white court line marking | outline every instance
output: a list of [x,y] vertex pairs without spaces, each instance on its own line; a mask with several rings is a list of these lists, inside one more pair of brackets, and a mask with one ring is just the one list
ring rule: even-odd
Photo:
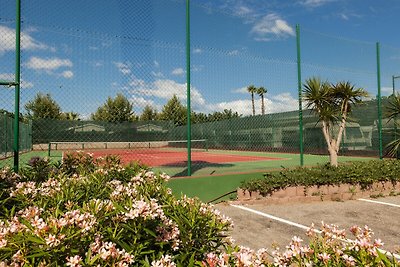
[[400,205],[390,203],[379,201],[372,200],[368,199],[363,199],[361,198],[357,200],[362,201],[378,204],[385,205],[389,206],[396,207],[400,208]]
[[[268,214],[262,212],[238,205],[230,204],[232,206],[236,208],[237,208],[254,213],[261,216],[265,217],[290,225],[303,229],[307,231],[311,228],[304,225],[289,221],[272,215]],[[315,230],[317,233],[321,233],[321,231]]]
[[[304,225],[297,223],[281,218],[265,213],[255,210],[245,207],[233,204],[230,204],[230,206],[247,211],[274,220],[293,226],[306,230],[308,230],[311,228]],[[395,258],[399,260],[400,260],[400,255],[398,254],[392,253],[382,249],[377,249],[382,253],[391,256],[391,255]],[[350,243],[354,242],[354,240],[337,238],[333,237],[333,238],[342,240],[346,242]],[[318,234],[322,233],[322,231],[314,229],[313,231]]]

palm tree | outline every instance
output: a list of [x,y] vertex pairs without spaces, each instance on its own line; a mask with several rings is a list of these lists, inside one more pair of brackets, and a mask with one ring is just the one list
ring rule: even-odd
[[[323,135],[327,144],[330,157],[330,163],[333,167],[338,165],[338,158],[337,158],[347,119],[352,110],[351,109],[352,105],[358,104],[362,102],[362,97],[365,97],[369,94],[362,88],[357,88],[349,82],[340,82],[334,85],[327,82],[323,82],[318,78],[313,77],[307,80],[303,87],[303,97],[306,103],[306,107],[310,109],[318,116],[319,120],[322,124],[322,129]],[[339,125],[336,135],[334,133],[334,127],[335,123]]]
[[387,105],[385,108],[385,117],[389,119],[389,121],[393,120],[394,124],[395,137],[394,140],[387,144],[388,152],[387,154],[392,157],[396,157],[399,158],[399,154],[398,151],[400,148],[400,138],[396,138],[396,134],[398,127],[397,122],[397,118],[399,118],[400,114],[400,95],[396,93],[396,94],[393,95],[389,97],[389,100]]
[[261,110],[262,115],[265,115],[265,109],[264,96],[267,92],[267,89],[263,87],[259,87],[257,90],[257,94],[260,96],[262,101],[261,102]]
[[257,93],[257,88],[253,85],[251,85],[247,87],[247,90],[250,94],[251,92],[252,106],[252,113],[254,117],[255,114],[255,109],[254,98],[254,94]]

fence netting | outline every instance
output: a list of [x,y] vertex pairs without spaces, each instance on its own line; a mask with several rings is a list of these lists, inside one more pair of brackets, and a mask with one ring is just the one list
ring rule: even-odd
[[[119,154],[125,162],[137,160],[173,175],[188,175],[188,140],[191,139],[193,175],[258,170],[300,165],[300,132],[302,130],[305,166],[326,162],[327,147],[317,117],[308,110],[303,109],[300,130],[297,52],[295,26],[286,24],[277,31],[267,31],[268,27],[282,21],[276,14],[262,17],[229,5],[223,6],[198,0],[190,0],[190,54],[186,46],[186,0],[160,0],[138,1],[113,0],[109,1],[22,1],[21,64],[21,141],[21,151],[39,152],[59,161],[65,152],[80,149],[103,156],[108,153]],[[310,77],[317,77],[330,82],[349,81],[357,87],[363,87],[369,94],[364,105],[355,108],[347,125],[339,156],[379,157],[379,125],[376,44],[329,35],[301,28],[300,42],[302,83]],[[15,7],[0,0],[0,81],[14,80],[15,40]],[[400,73],[398,66],[399,49],[381,45],[382,147],[397,137],[395,122],[386,120],[384,107],[393,91],[392,78]],[[12,151],[12,119],[14,111],[14,87],[0,86],[0,119],[1,155],[7,158]],[[188,135],[187,61],[190,55],[190,72],[191,136]],[[273,165],[267,158],[283,160]],[[393,85],[400,88],[400,78]],[[242,159],[232,157],[240,154]]]

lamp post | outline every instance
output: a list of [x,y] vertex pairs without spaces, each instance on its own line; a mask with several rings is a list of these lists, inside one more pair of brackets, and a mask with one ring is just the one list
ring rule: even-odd
[[393,92],[393,96],[395,96],[395,79],[399,79],[400,78],[400,74],[399,76],[392,75],[392,84]]

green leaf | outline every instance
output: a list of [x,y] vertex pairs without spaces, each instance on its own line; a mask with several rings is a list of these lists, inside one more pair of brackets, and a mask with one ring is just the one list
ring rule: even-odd
[[28,241],[29,241],[39,244],[43,244],[43,245],[47,243],[42,239],[36,236],[29,235],[26,239]]

